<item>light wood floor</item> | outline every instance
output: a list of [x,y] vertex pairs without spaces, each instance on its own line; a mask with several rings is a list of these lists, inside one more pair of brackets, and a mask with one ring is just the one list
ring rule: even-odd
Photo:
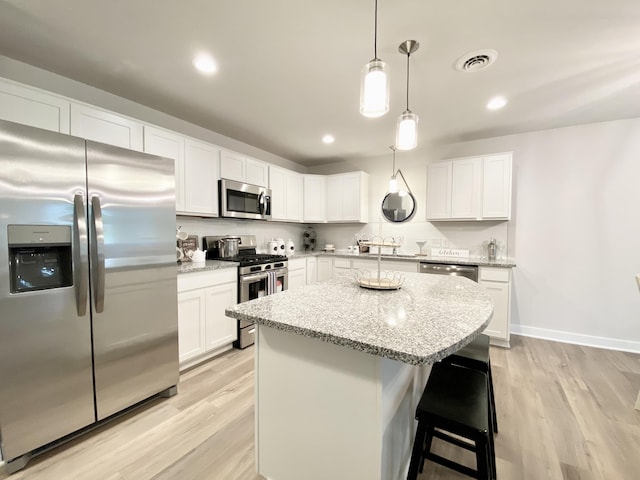
[[[640,478],[640,413],[633,408],[640,384],[640,356],[514,336],[511,350],[495,348],[491,351],[500,432],[496,438],[497,466],[499,480],[616,480]],[[23,480],[257,480],[263,478],[254,473],[253,352],[251,348],[244,351],[232,351],[182,375],[178,395],[170,399],[159,400],[47,453],[31,462],[26,469],[9,477],[2,470],[0,479]],[[462,479],[466,477],[428,462],[419,480]],[[474,466],[472,455],[445,444],[436,444],[438,452]]]

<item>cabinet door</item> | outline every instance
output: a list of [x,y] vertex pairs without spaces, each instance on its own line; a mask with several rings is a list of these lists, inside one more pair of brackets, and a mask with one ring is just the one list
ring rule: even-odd
[[245,165],[246,161],[245,157],[230,151],[222,150],[220,154],[220,177],[226,179],[234,180],[240,182],[245,182]]
[[226,316],[225,309],[237,303],[237,284],[233,282],[210,287],[205,290],[206,300],[206,325],[205,329],[206,333],[206,351],[229,344],[237,339],[237,320]]
[[303,175],[303,191],[304,189],[303,206],[304,210],[303,214],[303,218],[305,222],[323,223],[327,221],[326,214],[326,176],[322,175]]
[[451,202],[451,218],[456,219],[479,219],[481,214],[480,209],[482,180],[481,178],[482,170],[481,165],[483,160],[479,157],[452,161]]
[[440,162],[429,164],[427,168],[427,200],[426,211],[428,220],[447,219],[451,218],[451,193],[452,171],[452,162]]
[[288,287],[289,289],[297,287],[304,286],[306,281],[306,273],[305,269],[298,269],[294,270],[288,270]]
[[509,313],[509,284],[494,282],[490,282],[482,281],[481,284],[486,287],[488,292],[491,297],[494,304],[494,310],[493,317],[490,323],[483,332],[489,336],[508,341],[509,335],[508,323]]
[[333,258],[327,257],[318,257],[317,262],[317,281],[320,282],[328,280],[333,276]]
[[342,221],[348,221],[357,222],[361,221],[361,177],[359,173],[350,173],[342,175]]
[[268,183],[268,164],[264,162],[250,158],[246,158],[245,167],[245,178],[246,183],[252,184],[260,186],[267,187]]
[[175,134],[171,132],[148,126],[144,126],[144,152],[151,154],[174,159],[175,172],[176,198],[176,211],[180,213],[186,212],[185,200],[184,161],[184,151],[185,141],[184,137]]
[[343,218],[342,207],[343,209],[342,190],[342,176],[338,175],[331,175],[327,177],[326,215],[328,221],[341,221]]
[[286,220],[297,222],[302,222],[303,218],[303,176],[295,172],[287,172],[285,179],[286,183]]
[[61,133],[69,134],[70,101],[45,93],[38,90],[25,87],[5,81],[0,81],[0,119]]
[[306,284],[309,285],[315,284],[317,280],[317,257],[308,257],[306,264]]
[[484,219],[502,219],[509,220],[511,212],[512,157],[511,153],[488,156],[483,158],[483,178],[482,215]]
[[286,172],[278,167],[270,166],[269,171],[269,187],[271,190],[271,208],[272,220],[286,220],[287,218]]
[[196,290],[180,293],[178,293],[178,323],[179,345],[179,360],[181,363],[197,356],[205,352],[205,298],[203,290]]
[[95,141],[120,147],[139,151],[143,151],[143,125],[139,123],[106,111],[78,104],[71,103],[70,108],[70,133],[75,136]]
[[188,213],[203,216],[218,216],[218,204],[219,150],[213,146],[187,139],[185,145],[184,174],[185,209]]

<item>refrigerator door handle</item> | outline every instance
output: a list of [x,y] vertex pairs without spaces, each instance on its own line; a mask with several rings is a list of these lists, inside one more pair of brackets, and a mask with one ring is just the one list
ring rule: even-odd
[[93,216],[93,226],[94,240],[91,245],[92,255],[95,267],[94,284],[95,311],[100,314],[104,309],[105,283],[105,264],[104,241],[104,228],[101,209],[100,200],[99,196],[92,196],[91,201]]
[[88,277],[88,259],[81,251],[81,246],[87,244],[87,223],[85,211],[84,197],[81,193],[74,195],[74,224],[75,245],[73,250],[76,279],[76,299],[78,316],[84,316],[86,313],[89,280]]

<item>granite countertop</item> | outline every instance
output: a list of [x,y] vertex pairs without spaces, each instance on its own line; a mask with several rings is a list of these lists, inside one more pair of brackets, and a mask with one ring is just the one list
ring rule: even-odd
[[251,320],[266,326],[313,338],[414,365],[429,364],[446,357],[472,340],[488,325],[493,313],[493,305],[485,289],[469,279],[452,276],[436,276],[405,272],[405,283],[400,290],[370,290],[359,287],[351,276],[339,275],[324,283],[302,286],[233,306],[226,310],[227,315],[238,319]]
[[186,262],[177,264],[177,273],[180,274],[225,269],[230,268],[237,268],[240,263],[228,261],[208,260],[204,261],[206,262]]
[[[474,258],[462,259],[464,258],[441,257],[410,255],[388,255],[382,254],[382,260],[397,261],[434,263],[464,265],[470,265],[494,267],[505,268],[512,268],[516,266],[515,260],[511,259],[493,260]],[[322,252],[320,251],[295,253],[290,259],[302,258],[310,256],[327,256],[344,258],[363,259],[373,259],[377,260],[378,254],[366,253],[357,255],[351,254],[338,250],[334,253]]]

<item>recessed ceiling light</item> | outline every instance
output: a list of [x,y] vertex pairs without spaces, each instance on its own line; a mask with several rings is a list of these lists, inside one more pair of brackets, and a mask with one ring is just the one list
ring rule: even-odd
[[498,96],[494,97],[487,103],[486,108],[490,110],[497,110],[503,108],[507,103],[507,99],[501,96]]
[[214,59],[210,55],[203,53],[194,56],[193,64],[198,71],[205,74],[214,74],[217,70],[217,65]]
[[327,134],[322,137],[322,142],[326,144],[330,144],[334,143],[335,139],[333,135]]

